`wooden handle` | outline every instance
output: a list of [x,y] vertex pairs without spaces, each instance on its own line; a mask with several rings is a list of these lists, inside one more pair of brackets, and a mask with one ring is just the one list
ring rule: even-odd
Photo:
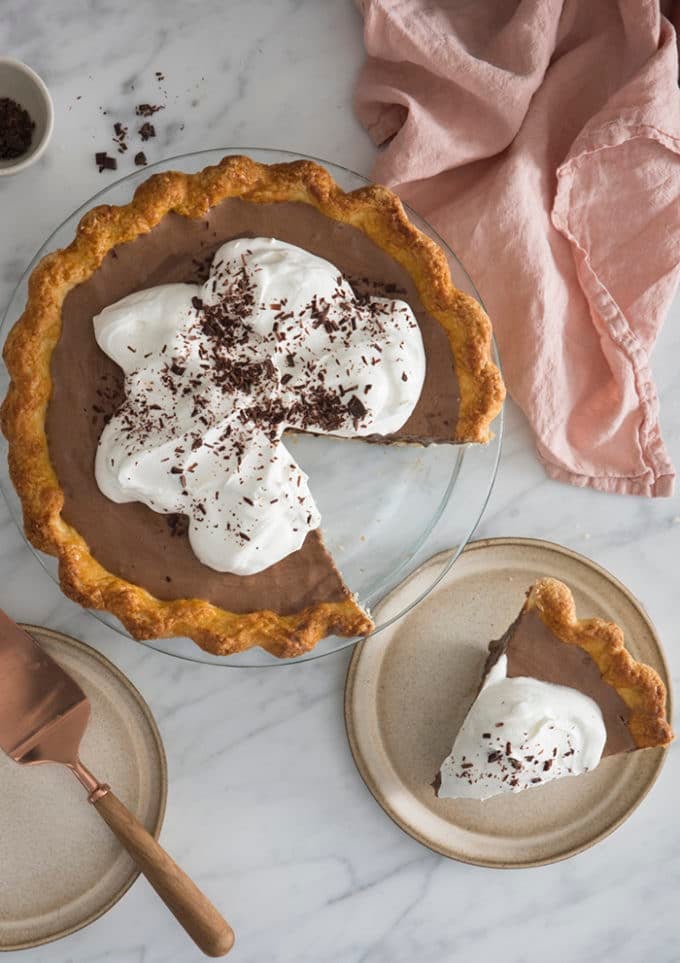
[[182,926],[202,951],[210,957],[226,956],[234,944],[234,935],[232,929],[212,904],[189,877],[183,872],[112,791],[108,790],[105,794],[93,799],[93,805],[131,856],[142,873]]

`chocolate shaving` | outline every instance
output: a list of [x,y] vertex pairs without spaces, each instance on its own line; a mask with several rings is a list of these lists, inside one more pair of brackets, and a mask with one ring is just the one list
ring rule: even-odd
[[180,537],[186,535],[188,531],[189,523],[187,516],[179,514],[170,514],[165,517],[172,536]]
[[359,420],[366,415],[367,410],[359,398],[355,395],[353,395],[348,404],[347,409],[354,420]]
[[0,97],[0,160],[12,160],[20,157],[26,153],[31,145],[35,124],[30,115],[20,104],[8,97]]
[[106,152],[97,152],[95,155],[95,162],[100,173],[106,170],[117,170],[117,162],[115,158],[111,157],[110,158]]
[[161,105],[153,105],[146,103],[135,106],[135,113],[137,116],[148,117],[160,111],[166,109]]

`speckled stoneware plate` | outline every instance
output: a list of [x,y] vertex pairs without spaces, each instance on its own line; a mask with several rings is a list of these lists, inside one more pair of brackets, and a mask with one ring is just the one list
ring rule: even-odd
[[[88,801],[86,793],[64,766],[53,765],[19,766],[0,753],[0,951],[28,948],[66,936],[100,917],[121,898],[139,875],[132,861]],[[150,710],[137,690],[119,670],[92,648],[60,633],[33,626],[24,626],[61,666],[75,678],[91,700],[92,716],[82,743],[82,758],[99,778],[110,783],[120,797],[151,833],[158,837],[164,814],[167,790],[167,770],[163,746]]]
[[[345,696],[345,714],[350,747],[361,776],[381,807],[400,827],[424,845],[448,857],[485,866],[503,868],[535,866],[557,861],[589,848],[617,828],[637,806],[653,784],[664,761],[664,749],[645,750],[604,760],[593,772],[514,795],[481,801],[437,799],[430,784],[447,753],[476,693],[490,639],[498,638],[515,618],[533,581],[543,574],[559,578],[572,588],[580,617],[599,616],[616,621],[624,630],[627,647],[637,659],[653,665],[669,688],[669,674],[655,630],[641,606],[622,584],[588,559],[552,543],[527,539],[501,538],[471,543],[431,594],[407,616],[356,648],[348,673]],[[430,566],[442,567],[439,556],[424,565],[384,600],[381,619],[400,609],[401,594],[418,588],[411,583],[431,579]]]

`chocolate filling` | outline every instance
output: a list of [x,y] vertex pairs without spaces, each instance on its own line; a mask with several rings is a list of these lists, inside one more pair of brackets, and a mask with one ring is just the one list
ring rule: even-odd
[[529,676],[549,683],[573,687],[591,698],[598,704],[602,713],[607,733],[603,756],[626,752],[637,748],[627,727],[630,711],[616,690],[602,679],[598,666],[588,653],[578,646],[564,643],[552,632],[535,610],[523,611],[501,639],[490,643],[484,678],[503,653],[507,655],[508,677]]
[[272,236],[299,246],[330,261],[353,282],[358,290],[401,297],[412,306],[421,328],[427,354],[427,373],[420,400],[410,419],[395,437],[405,440],[452,442],[458,412],[458,391],[448,339],[442,327],[423,310],[409,275],[358,229],[333,222],[304,203],[254,204],[231,198],[214,207],[204,219],[192,220],[170,213],[153,231],[111,251],[96,274],[68,294],[62,309],[63,330],[52,357],[53,388],[45,422],[51,458],[64,492],[63,518],[84,536],[94,557],[111,572],[150,591],[160,599],[199,597],[238,614],[265,608],[285,615],[322,601],[342,601],[349,593],[316,531],[310,533],[301,549],[260,573],[245,577],[219,573],[201,564],[192,551],[181,519],[156,513],[140,503],[114,504],[99,491],[93,469],[98,440],[107,418],[122,403],[123,372],[96,346],[91,319],[106,306],[132,292],[163,283],[204,280],[215,250],[229,239],[246,236]]

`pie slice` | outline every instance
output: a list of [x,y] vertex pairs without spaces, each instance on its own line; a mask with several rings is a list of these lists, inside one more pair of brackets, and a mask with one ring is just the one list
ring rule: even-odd
[[[400,298],[410,306],[422,337],[426,370],[417,403],[400,429],[366,439],[378,443],[485,443],[505,395],[500,375],[491,358],[491,324],[477,301],[454,288],[443,252],[409,222],[396,195],[378,185],[345,194],[322,167],[310,162],[266,166],[232,155],[194,175],[171,171],[150,177],[125,207],[96,207],[81,220],[74,243],[45,257],[30,277],[27,308],[9,336],[4,354],[12,382],[2,408],[2,428],[9,442],[10,473],[23,505],[25,532],[36,547],[58,557],[62,591],[82,605],[113,612],[136,639],[185,635],[210,652],[228,655],[258,644],[280,658],[300,655],[328,634],[361,635],[371,631],[372,623],[342,579],[315,526],[297,549],[260,571],[244,575],[203,564],[191,548],[186,513],[154,509],[141,501],[116,502],[102,492],[95,476],[95,460],[105,427],[120,412],[129,386],[120,367],[96,342],[93,320],[122,299],[157,286],[204,283],[216,251],[237,238],[276,239],[324,259],[337,268],[339,285],[349,284],[359,297]],[[364,408],[350,398],[354,415]]]
[[577,620],[572,593],[566,585],[552,578],[544,578],[532,585],[520,614],[501,639],[491,642],[480,690],[433,785],[439,797],[483,800],[498,794],[535,788],[555,779],[592,770],[602,757],[669,744],[673,737],[666,715],[666,689],[654,669],[633,659],[624,646],[623,632],[617,625],[598,619]]

